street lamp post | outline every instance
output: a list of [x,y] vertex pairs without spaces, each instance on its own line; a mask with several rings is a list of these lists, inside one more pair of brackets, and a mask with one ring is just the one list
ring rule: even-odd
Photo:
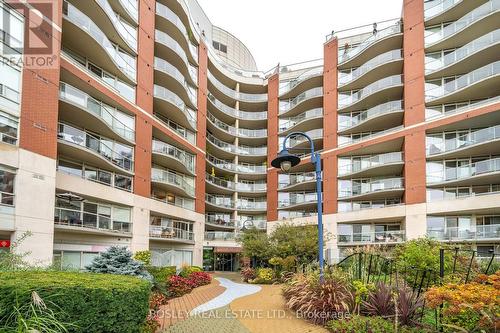
[[281,169],[283,172],[288,173],[291,168],[299,164],[301,160],[301,158],[293,154],[289,153],[286,147],[286,142],[290,137],[303,136],[309,141],[311,149],[311,161],[315,166],[316,181],[317,201],[318,225],[318,237],[320,280],[321,284],[323,281],[324,262],[323,253],[323,233],[322,210],[322,189],[321,180],[322,182],[321,173],[321,158],[319,153],[315,152],[313,140],[306,134],[302,132],[292,132],[286,136],[283,142],[283,147],[276,158],[271,163],[272,167]]

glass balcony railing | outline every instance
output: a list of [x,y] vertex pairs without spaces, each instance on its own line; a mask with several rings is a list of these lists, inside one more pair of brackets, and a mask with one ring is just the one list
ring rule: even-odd
[[[307,141],[307,139],[303,136],[291,136],[287,141],[287,145],[289,148],[293,148]],[[322,139],[323,137],[323,128],[318,128],[320,129],[316,129],[305,132],[312,140]],[[284,137],[280,137],[279,140],[279,148],[281,148],[283,144]]]
[[179,30],[184,36],[189,49],[190,49],[190,53],[195,62],[198,62],[198,48],[191,43],[190,39],[189,34],[181,19],[171,10],[166,6],[156,1],[156,14],[164,18],[170,22],[179,29]]
[[436,0],[438,1],[433,1],[425,2],[424,5],[425,7],[424,12],[424,16],[426,20],[441,14],[442,13],[446,11],[450,8],[463,1],[464,0]]
[[244,173],[261,174],[265,174],[267,171],[267,167],[264,165],[244,164],[239,164],[237,165],[236,166],[236,171],[240,173]]
[[433,172],[427,172],[427,183],[431,184],[436,183],[466,179],[472,177],[500,171],[500,158],[493,158],[465,165],[452,168],[446,168],[446,170],[440,170]]
[[[362,171],[368,169],[381,166],[392,163],[403,162],[403,152],[392,152],[383,154],[375,155],[368,157],[363,157],[359,159],[345,161],[349,164],[339,165],[338,171],[338,175],[341,176],[350,174]],[[339,164],[342,164],[345,160],[339,157]]]
[[295,97],[288,100],[282,101],[280,101],[279,106],[279,113],[282,114],[286,113],[302,102],[309,99],[316,97],[322,96],[323,94],[323,88],[321,87],[317,87],[308,90],[300,94]]
[[443,138],[442,142],[436,142],[434,139],[432,143],[426,147],[428,157],[429,156],[440,154],[453,151],[480,144],[500,139],[500,125],[495,126],[482,129],[463,134],[458,137],[452,139],[444,140]]
[[236,136],[238,131],[237,130],[234,126],[229,125],[222,121],[216,118],[212,113],[208,112],[207,113],[207,119],[217,127],[223,131],[232,135]]
[[456,227],[449,227],[445,229],[430,229],[427,233],[429,238],[444,241],[469,241],[489,239],[496,239],[500,238],[500,224],[494,224],[490,225],[483,225],[471,226],[470,228]]
[[206,181],[210,183],[219,187],[226,188],[231,190],[235,190],[236,188],[236,186],[234,182],[232,181],[214,176],[208,173],[206,173]]
[[[127,115],[113,107],[106,104],[93,98],[84,92],[64,82],[60,82],[59,94],[59,98],[64,101],[78,106],[82,109],[92,114],[100,119],[104,122],[116,133],[122,137],[132,141],[135,139],[135,121],[134,117]],[[125,120],[127,124],[124,123]]]
[[190,196],[194,197],[195,193],[194,180],[192,177],[187,177],[167,169],[163,169],[152,167],[151,170],[151,176],[153,181],[174,186],[181,189]]
[[213,205],[226,208],[233,209],[235,208],[235,203],[232,197],[226,196],[217,196],[207,193],[205,195],[205,202]]
[[303,218],[308,217],[317,216],[317,212],[313,211],[292,210],[279,210],[278,213],[278,219],[282,220],[289,219]]
[[373,58],[357,68],[348,73],[340,71],[338,75],[339,87],[355,80],[359,78],[373,69],[381,65],[397,60],[402,60],[403,55],[401,48],[396,50],[392,50],[379,55]]
[[138,22],[139,17],[138,8],[138,1],[136,0],[118,0],[121,5],[129,15],[136,22]]
[[222,121],[218,119],[211,113],[207,111],[207,117],[209,120],[211,122],[220,129],[229,134],[236,136],[250,138],[258,138],[267,136],[267,129],[255,129],[237,128],[233,126],[229,125]]
[[252,129],[242,128],[238,128],[237,132],[239,137],[253,138],[257,138],[266,137],[267,135],[267,129]]
[[195,145],[196,141],[196,134],[192,131],[189,130],[173,121],[161,114],[155,113],[154,112],[154,117],[158,120],[163,124],[182,137],[192,144]]
[[400,112],[404,110],[403,104],[403,100],[395,100],[397,101],[392,101],[381,104],[356,114],[355,116],[350,116],[343,114],[339,114],[339,130],[345,130],[351,128],[381,115],[388,114],[396,112]]
[[267,208],[267,201],[263,200],[264,201],[251,201],[244,199],[239,199],[237,202],[237,209],[242,210],[266,210]]
[[315,192],[293,192],[291,193],[285,193],[288,194],[284,197],[278,199],[278,207],[282,208],[287,207],[303,204],[313,203],[317,202],[317,193]]
[[164,193],[158,192],[153,189],[152,190],[151,198],[158,201],[171,205],[189,210],[194,211],[195,209],[195,201],[194,199],[177,196],[173,197]]
[[304,173],[298,173],[282,174],[278,175],[280,176],[278,186],[281,189],[298,184],[307,182],[311,182],[316,180],[316,176],[315,172],[306,172]]
[[159,30],[155,30],[155,41],[165,46],[170,49],[179,56],[186,66],[187,70],[188,70],[192,80],[193,80],[193,84],[197,82],[197,74],[190,68],[194,68],[190,64],[187,55],[185,51],[180,44],[167,34]]
[[386,178],[382,179],[366,180],[367,181],[362,183],[358,182],[350,181],[350,185],[343,188],[339,188],[339,198],[343,198],[373,193],[381,191],[394,190],[400,190],[404,189],[404,179],[400,177],[393,178]]
[[236,189],[237,191],[246,192],[259,192],[266,191],[267,189],[267,184],[265,183],[245,183],[239,182],[237,183],[236,184]]
[[338,244],[347,243],[399,243],[405,241],[405,230],[397,230],[399,231],[372,232],[368,232],[345,234],[338,234]]
[[224,216],[206,214],[205,217],[205,223],[208,224],[225,227],[235,227],[236,224],[234,219],[226,218],[222,217]]
[[237,168],[235,164],[230,161],[220,159],[208,153],[206,155],[206,160],[211,164],[217,167],[218,168],[227,170],[232,171],[236,171]]
[[207,133],[206,137],[208,142],[212,143],[214,145],[220,149],[226,151],[226,152],[235,153],[237,152],[237,147],[233,144],[228,143],[217,138],[213,135],[211,133]]
[[167,226],[163,226],[149,225],[149,236],[152,238],[171,239],[175,240],[179,240],[194,241],[194,234],[192,231],[184,230],[180,228],[171,227]]
[[485,49],[491,46],[500,42],[500,28],[482,36],[463,46],[447,54],[440,58],[431,60],[426,62],[425,67],[426,75],[433,72],[444,68],[462,60],[481,50]]
[[177,68],[161,58],[155,57],[154,62],[154,69],[160,71],[172,77],[182,85],[185,89],[191,103],[195,106],[197,105],[197,90],[189,85],[189,83],[185,80],[184,76]]
[[461,18],[446,26],[442,29],[433,33],[425,35],[425,42],[426,46],[428,46],[439,42],[465,29],[471,25],[475,22],[478,21],[496,11],[500,9],[500,0],[491,0],[486,3],[474,9],[465,15]]
[[232,89],[228,87],[221,82],[209,71],[208,72],[208,79],[213,83],[216,88],[227,96],[237,100],[248,102],[267,102],[267,93],[255,94],[239,92]]
[[181,111],[184,115],[189,124],[194,128],[196,128],[197,115],[195,111],[187,107],[183,100],[178,96],[174,93],[166,88],[155,84],[154,87],[154,97],[161,99],[177,107],[177,109]]
[[286,131],[289,129],[294,127],[300,123],[307,120],[316,118],[324,116],[323,115],[323,108],[315,108],[302,113],[296,116],[282,119],[280,119],[279,131],[282,132]]
[[264,165],[258,165],[246,163],[247,164],[235,164],[230,161],[220,159],[208,153],[207,152],[206,159],[207,161],[218,168],[240,173],[263,174],[265,174],[268,168]]
[[238,238],[238,233],[232,232],[212,231],[207,231],[206,233],[205,231],[205,236],[204,240],[207,241],[234,241]]
[[131,49],[137,52],[137,29],[133,27],[129,24],[124,21],[116,14],[107,0],[96,0],[96,1],[106,14],[119,34]]
[[173,158],[177,160],[185,166],[187,170],[193,173],[195,172],[195,155],[187,152],[174,146],[164,142],[157,140],[153,139],[152,144],[152,152],[155,153],[165,155]]
[[310,78],[322,75],[323,73],[323,68],[322,66],[320,67],[316,67],[306,71],[295,78],[291,80],[281,83],[279,89],[279,94],[282,95],[290,91],[300,84],[300,83],[305,81]]
[[388,199],[369,200],[367,202],[366,200],[360,201],[338,201],[338,213],[344,212],[348,212],[364,210],[369,209],[376,209],[396,206],[401,204],[401,198],[392,198]]
[[443,85],[436,86],[426,90],[425,95],[426,101],[431,101],[445,96],[456,92],[459,90],[469,87],[474,84],[487,78],[495,76],[500,74],[500,60],[477,69],[467,74],[463,75],[452,81],[448,82]]
[[237,110],[223,103],[216,99],[214,95],[209,92],[208,95],[208,99],[217,109],[226,114],[233,117],[246,120],[267,120],[267,111],[256,112],[252,112]]
[[351,48],[346,48],[343,52],[339,52],[338,59],[339,64],[347,61],[353,58],[359,54],[373,44],[380,40],[389,36],[398,34],[402,32],[402,26],[401,22],[398,22],[393,25],[386,28],[378,31],[374,34],[362,42]]
[[396,86],[402,86],[403,82],[403,78],[402,75],[394,75],[379,80],[374,82],[363,88],[357,91],[353,92],[349,94],[345,93],[339,93],[338,104],[339,108],[344,108],[353,104],[373,94],[385,89]]
[[63,10],[64,18],[87,33],[103,48],[110,58],[121,71],[131,80],[135,82],[136,78],[136,58],[127,54],[127,53],[120,51],[116,45],[112,44],[102,30],[87,16],[80,11],[74,6],[68,2],[64,2]]
[[82,147],[82,148],[96,153],[109,162],[129,172],[133,172],[134,166],[133,158],[134,154],[133,147],[128,146],[105,138],[101,138],[84,131],[63,123],[58,123],[58,138],[66,142]]
[[124,222],[117,220],[113,220],[108,216],[104,216],[100,214],[90,212],[64,208],[55,207],[54,224],[57,225],[72,227],[86,229],[92,229],[96,231],[120,233],[124,233],[128,234],[132,232],[132,223],[128,222]]
[[256,147],[248,146],[238,146],[237,148],[237,152],[239,155],[243,155],[260,156],[267,155],[267,147],[265,146]]

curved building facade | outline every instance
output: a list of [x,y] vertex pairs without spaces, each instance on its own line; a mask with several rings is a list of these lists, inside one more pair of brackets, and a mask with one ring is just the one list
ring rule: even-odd
[[259,72],[248,48],[237,38],[212,24],[196,0],[157,0],[153,9],[143,0],[57,0],[51,12],[39,10],[53,21],[46,41],[55,64],[37,67],[25,61],[33,52],[22,31],[28,20],[15,10],[25,2],[2,3],[1,8],[11,24],[2,31],[11,37],[4,42],[0,88],[0,241],[12,242],[30,230],[29,240],[21,245],[33,262],[48,264],[57,258],[63,267],[82,268],[98,253],[112,245],[123,245],[134,251],[151,249],[154,265],[202,265],[208,270],[237,270],[243,260],[237,239],[240,232],[252,226],[270,232],[278,223],[316,224],[317,204],[314,169],[309,160],[310,145],[299,136],[288,140],[288,149],[304,157],[287,175],[269,166],[288,134],[298,131],[308,133],[322,159],[323,206],[325,229],[334,236],[326,243],[326,257],[331,263],[344,256],[348,249],[362,245],[394,245],[409,239],[426,236],[446,242],[471,242],[480,255],[498,251],[500,240],[500,167],[497,141],[500,137],[499,69],[499,0],[404,1],[402,18],[327,36],[323,58]]

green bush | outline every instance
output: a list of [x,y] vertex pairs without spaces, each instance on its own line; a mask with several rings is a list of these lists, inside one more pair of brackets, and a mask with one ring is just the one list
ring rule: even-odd
[[17,272],[0,272],[0,327],[5,326],[9,317],[13,312],[16,304],[28,304],[31,300],[32,292],[36,291],[45,302],[53,304],[64,314],[62,318],[56,319],[74,324],[77,328],[69,327],[68,332],[83,332],[87,333],[98,332],[117,333],[138,332],[145,321],[149,308],[149,299],[151,284],[146,280],[130,276],[71,272],[25,271]]
[[145,265],[151,265],[152,255],[151,251],[147,250],[142,250],[144,251],[138,251],[134,254],[133,259],[134,259],[141,262]]
[[155,282],[166,282],[167,279],[172,276],[176,274],[176,266],[165,266],[161,267],[153,266],[147,266],[146,269],[153,277]]
[[264,284],[269,284],[273,282],[274,274],[273,269],[269,268],[258,268],[257,271],[257,276],[253,281],[252,279],[251,283]]
[[196,266],[184,266],[179,274],[180,276],[185,278],[189,277],[190,274],[194,272],[200,272],[204,270],[200,267]]
[[[381,317],[374,317],[356,316],[356,315],[347,320],[341,318],[329,321],[327,324],[327,328],[332,332],[353,333],[363,333],[367,332],[374,333],[390,333],[395,332],[394,323]],[[397,332],[404,333],[408,333],[431,332],[421,327],[413,328],[405,326],[399,326]]]

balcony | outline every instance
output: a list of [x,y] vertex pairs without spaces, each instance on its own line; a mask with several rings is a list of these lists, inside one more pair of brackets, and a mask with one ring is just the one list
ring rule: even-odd
[[109,216],[105,216],[100,214],[88,212],[83,212],[79,210],[56,207],[55,210],[54,222],[56,230],[89,234],[96,234],[126,237],[132,237],[132,223],[112,220]]
[[244,198],[240,198],[237,202],[237,206],[235,207],[239,210],[244,211],[266,211],[267,209],[267,202],[265,198],[258,201],[251,200]]
[[219,228],[224,229],[234,229],[236,224],[235,221],[236,220],[224,218],[220,216],[206,214],[205,217],[205,224],[211,227]]
[[134,22],[136,25],[138,22],[139,17],[138,8],[138,1],[136,0],[110,0],[111,5],[115,8],[119,15],[123,17],[125,17],[130,21]]
[[220,190],[218,192],[225,194],[230,194],[230,193],[235,191],[236,189],[236,184],[232,181],[214,176],[208,173],[207,172],[205,177],[207,184],[212,185],[218,190]]
[[482,35],[486,31],[490,31],[497,27],[498,17],[500,6],[500,0],[491,0],[478,7],[477,7],[465,15],[452,23],[447,25],[440,30],[425,36],[425,45],[427,53],[440,50],[453,48],[463,40],[472,40]]
[[207,193],[205,193],[205,203],[210,206],[213,210],[217,211],[221,210],[226,211],[231,211],[235,210],[235,203],[231,196],[222,196],[214,195]]
[[469,12],[479,5],[484,3],[488,0],[438,0],[425,3],[424,16],[426,25],[429,26],[438,24],[442,22],[448,22],[455,21]]
[[[264,126],[267,120],[267,111],[253,112],[238,110],[227,105],[218,100],[214,95],[209,92],[208,96],[208,100],[215,110],[219,112],[218,116],[220,120],[223,117],[229,118],[228,122],[232,119],[237,118],[244,121],[260,121]],[[240,122],[240,125],[251,126],[256,126],[248,122],[244,123]]]
[[403,56],[401,49],[396,49],[381,54],[371,59],[360,66],[349,72],[339,71],[338,78],[338,84],[340,89],[345,90],[351,90],[360,87],[365,86],[371,82],[375,81],[378,78],[391,76],[392,75],[401,73],[403,68],[402,64]]
[[405,241],[405,230],[398,230],[400,231],[368,232],[345,234],[338,234],[338,245],[351,245],[374,244],[394,244],[401,243]]
[[358,66],[372,58],[377,54],[383,53],[389,50],[401,47],[402,39],[402,25],[400,21],[398,21],[386,28],[379,30],[360,43],[352,47],[348,47],[339,52],[338,59],[339,67],[343,67],[345,68]]
[[179,228],[164,226],[149,225],[149,237],[154,240],[160,240],[173,241],[185,243],[194,244],[194,234],[192,231],[184,230]]
[[281,115],[288,114],[289,116],[293,116],[298,114],[308,109],[318,107],[322,105],[323,91],[323,87],[317,87],[308,90],[288,100],[282,101],[279,102],[279,114]]
[[292,131],[299,131],[303,132],[312,128],[319,128],[323,126],[323,108],[315,108],[302,113],[297,115],[293,117],[285,118],[280,119],[279,130],[279,134],[288,134]]
[[153,162],[161,165],[168,166],[178,171],[185,172],[189,173],[194,175],[195,171],[195,155],[187,152],[174,146],[164,142],[157,140],[153,139],[152,144]]
[[351,158],[353,159],[339,157],[339,161],[338,174],[339,178],[352,177],[360,177],[387,176],[401,173],[404,165],[403,154],[402,152],[389,152],[391,153],[380,154],[371,156]]
[[[155,112],[153,114],[154,118],[191,144],[194,145],[196,144],[196,133],[182,126],[163,115]],[[164,140],[168,140],[170,138],[164,134],[163,131],[158,130],[156,127],[153,127],[153,135],[155,136],[164,138]]]
[[339,114],[339,127],[338,134],[348,134],[392,128],[401,125],[403,122],[404,109],[402,100],[396,100],[381,104],[364,111],[358,112],[354,112],[350,115],[344,114]]
[[220,159],[208,153],[206,159],[209,164],[217,168],[222,170],[245,174],[246,177],[265,175],[267,172],[267,167],[264,165],[260,165],[247,163],[243,164],[236,164],[228,160]]
[[167,204],[193,211],[195,210],[195,203],[194,199],[181,197],[182,196],[174,196],[167,193],[163,191],[159,191],[153,188],[152,189],[151,198],[153,199]]
[[195,111],[187,107],[183,100],[174,93],[166,88],[155,84],[154,87],[154,105],[155,111],[159,112],[182,126],[196,130],[197,115]]
[[206,231],[205,234],[204,240],[207,241],[230,241],[235,242],[237,238],[239,235],[239,233],[233,232],[225,232],[219,231],[221,232],[213,231]]
[[237,183],[236,184],[236,189],[238,192],[259,193],[266,192],[267,188],[267,184],[265,182],[259,183],[247,183],[239,182]]
[[190,34],[182,21],[171,9],[164,5],[156,1],[156,12],[157,18],[155,22],[156,26],[165,32],[169,35],[174,37],[178,42],[184,44],[184,49],[186,53],[189,51],[190,60],[194,63],[198,63],[198,49],[190,40]]
[[170,36],[164,32],[159,30],[155,30],[155,55],[157,55],[163,59],[168,59],[168,62],[175,66],[177,68],[181,70],[185,75],[185,77],[190,77],[193,85],[197,85],[197,72],[195,72],[194,67],[190,63],[188,59],[187,54],[182,46],[175,40]]
[[267,147],[265,146],[253,147],[255,146],[247,146],[241,145],[237,147],[237,154],[243,156],[266,156],[267,154]]
[[426,78],[431,79],[450,76],[456,73],[466,73],[483,66],[496,60],[497,56],[500,51],[500,28],[484,35],[453,51],[437,59],[432,58],[426,62],[425,67]]
[[89,164],[105,169],[111,169],[116,172],[124,172],[128,175],[133,175],[134,165],[133,157],[134,153],[133,148],[108,139],[96,136],[74,127],[63,123],[59,123],[58,128],[58,153],[66,156],[70,156],[79,160],[89,162]]
[[[116,45],[111,42],[103,31],[98,27],[94,21],[83,13],[70,3],[65,1],[63,7],[63,15],[64,19],[63,24],[63,45],[71,49],[80,54],[87,54],[92,55],[92,61],[103,67],[110,72],[130,84],[134,84],[136,80],[136,58],[123,51]],[[94,51],[91,53],[87,52],[90,48]]]
[[210,82],[214,85],[216,89],[231,99],[249,103],[267,103],[267,93],[255,94],[239,92],[232,89],[221,82],[208,70],[208,78]]
[[438,140],[435,136],[431,137],[432,141],[427,146],[426,152],[428,157],[437,158],[458,158],[470,156],[482,156],[490,154],[500,153],[499,145],[500,135],[500,125],[490,127],[465,133],[452,139],[445,139],[442,137]]
[[295,191],[314,190],[316,182],[316,176],[315,172],[306,172],[302,173],[279,174],[279,178],[278,187],[279,190],[291,190]]
[[497,241],[500,237],[500,224],[494,224],[490,225],[482,225],[472,226],[469,230],[461,227],[449,227],[445,229],[428,230],[428,237],[434,239],[441,241]]
[[395,197],[401,197],[404,191],[404,179],[401,177],[395,177],[393,178],[371,179],[367,179],[356,181],[351,180],[349,181],[339,181],[339,190],[338,195],[341,200],[350,199],[358,199],[373,200],[390,198]]
[[[480,185],[497,183],[500,175],[500,158],[494,158],[456,167],[446,167],[446,170],[428,171],[427,173],[427,184],[431,186],[444,185],[450,186],[454,185],[458,186],[465,185]],[[428,162],[428,170],[430,165],[434,165],[434,162]]]
[[151,169],[151,179],[154,184],[159,187],[164,189],[170,193],[177,195],[186,196],[194,198],[195,196],[194,178],[185,176],[181,174],[176,173],[170,170],[158,168],[153,166]]
[[156,57],[154,59],[154,68],[156,72],[155,78],[155,82],[161,86],[168,87],[172,89],[176,95],[181,96],[185,102],[185,103],[190,104],[191,108],[197,108],[197,89],[193,86],[187,81],[182,73],[174,66],[168,62],[160,58]]
[[[309,142],[304,136],[292,136],[287,140],[287,144],[288,148],[293,149],[310,149]],[[316,151],[317,150],[322,148],[323,132],[323,128],[319,128],[304,132],[313,140]],[[284,137],[279,137],[279,149],[281,149]],[[309,154],[310,152],[308,151],[304,154]]]
[[65,102],[60,105],[59,119],[79,124],[85,128],[92,129],[96,132],[105,133],[110,133],[110,138],[121,141],[124,140],[132,144],[135,139],[135,118],[124,113],[113,107],[93,98],[84,92],[64,82],[60,82],[59,93],[59,100]]
[[305,71],[301,74],[295,78],[287,81],[280,84],[279,91],[279,98],[290,98],[293,93],[297,90],[308,90],[312,88],[321,84],[322,83],[323,69],[322,64],[320,67],[316,67]]
[[358,109],[368,108],[385,102],[388,100],[400,100],[403,92],[403,75],[392,75],[394,76],[387,77],[374,82],[359,90],[348,93],[339,93],[338,105],[339,111],[346,112]]
[[376,209],[396,206],[401,204],[401,198],[393,198],[389,199],[381,199],[369,201],[364,200],[362,201],[338,201],[338,213],[347,212],[359,211],[369,209]]
[[425,94],[426,103],[429,105],[434,105],[450,103],[467,100],[475,100],[495,96],[500,94],[500,87],[498,83],[498,77],[500,73],[500,61],[495,62],[474,70],[442,85],[438,85],[432,88],[426,89]]
[[278,205],[278,209],[311,209],[317,206],[317,192],[290,192],[288,193],[283,193],[279,194]]

